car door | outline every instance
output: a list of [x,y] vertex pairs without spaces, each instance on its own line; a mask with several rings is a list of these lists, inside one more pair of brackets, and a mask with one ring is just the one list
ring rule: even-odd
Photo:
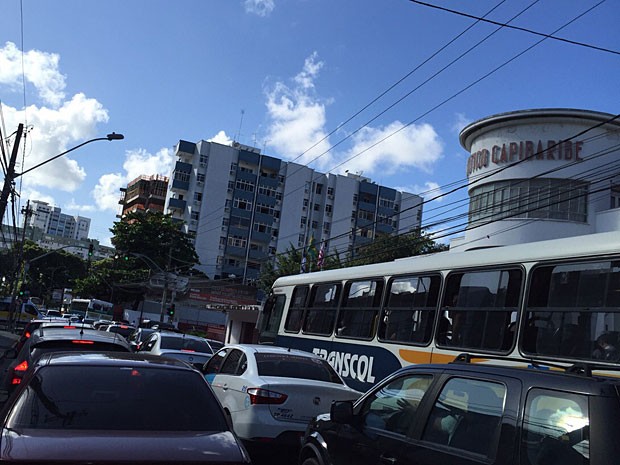
[[427,411],[423,412],[399,458],[399,463],[422,465],[432,465],[443,463],[454,465],[468,465],[495,464],[508,465],[516,463],[516,419],[518,415],[521,392],[521,382],[516,379],[507,377],[478,376],[470,373],[445,373],[438,381],[438,389],[433,390],[433,395],[427,397]]
[[401,451],[409,439],[408,435],[417,421],[419,407],[423,403],[425,396],[432,384],[433,376],[432,372],[407,372],[400,376],[388,379],[375,388],[356,404],[354,422],[341,425],[337,432],[337,438],[326,438],[332,463],[336,465],[346,464],[369,465],[383,464],[392,465],[405,462],[400,461]]
[[221,393],[220,397],[222,403],[229,411],[233,418],[234,424],[235,414],[249,408],[249,398],[247,394],[248,381],[243,376],[247,366],[245,353],[238,349],[234,348],[229,350],[213,383]]

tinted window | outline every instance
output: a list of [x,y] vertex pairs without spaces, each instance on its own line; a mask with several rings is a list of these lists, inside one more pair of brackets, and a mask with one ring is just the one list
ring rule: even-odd
[[345,295],[338,318],[338,323],[336,332],[337,336],[365,339],[371,338],[376,330],[377,322],[383,291],[383,280],[368,280],[362,281],[347,282],[345,290]]
[[415,424],[415,418],[418,406],[432,381],[432,377],[428,375],[409,375],[391,381],[376,392],[366,400],[360,412],[366,427],[381,429],[405,435]]
[[238,374],[238,368],[241,360],[245,361],[245,354],[239,350],[233,349],[229,355],[226,359],[220,371],[221,374]]
[[267,376],[297,378],[323,381],[341,384],[343,383],[337,374],[328,362],[322,359],[300,356],[292,354],[258,353],[255,356],[258,368],[258,372],[260,376]]
[[439,276],[411,276],[396,278],[389,283],[388,298],[381,322],[379,337],[389,341],[411,343],[428,343],[431,339],[433,322],[435,317],[438,301],[441,280]]
[[422,439],[434,443],[488,456],[494,456],[499,434],[501,417],[503,413],[504,402],[506,390],[501,384],[469,379],[453,378],[445,384],[432,410],[424,430]]
[[308,286],[299,286],[294,289],[285,324],[285,331],[298,332],[301,327],[302,317],[309,288]]
[[521,293],[522,271],[517,269],[451,273],[448,277],[443,304],[443,311],[439,323],[438,344],[457,348],[468,348],[499,351],[508,351],[513,347],[516,328],[516,317]]
[[219,372],[225,357],[228,352],[228,349],[222,349],[214,354],[212,358],[206,363],[204,373],[206,374],[210,374]]
[[31,346],[31,360],[37,360],[42,355],[46,353],[64,351],[78,351],[82,352],[86,351],[91,352],[105,352],[109,351],[116,352],[128,352],[129,348],[125,347],[124,345],[102,342],[87,341],[87,343],[80,341],[75,342],[73,341],[67,340],[65,341],[48,341]]
[[160,348],[170,350],[187,350],[211,354],[212,350],[206,341],[192,338],[172,337],[162,336],[161,341]]
[[108,332],[111,332],[119,334],[125,337],[127,337],[133,333],[134,329],[133,327],[125,326],[109,326],[107,329]]
[[11,428],[102,430],[181,431],[224,431],[228,429],[220,407],[200,375],[194,372],[148,368],[77,366],[53,366],[41,368],[19,397],[8,421]]
[[521,445],[521,465],[528,465],[544,464],[549,465],[589,465],[589,418],[587,397],[568,393],[533,389],[528,395],[523,426],[524,435]]
[[619,347],[620,343],[620,262],[606,261],[553,265],[536,268],[533,274],[527,306],[526,320],[522,342],[524,352],[539,355],[550,355],[581,359],[592,359],[616,362],[620,359]]
[[321,284],[313,287],[311,292],[310,303],[305,318],[303,330],[308,333],[328,335],[333,332],[337,307],[341,288],[341,284]]

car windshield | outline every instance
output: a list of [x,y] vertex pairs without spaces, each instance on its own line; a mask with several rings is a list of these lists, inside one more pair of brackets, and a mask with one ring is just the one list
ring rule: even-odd
[[144,367],[137,368],[131,367],[83,366],[43,366],[30,381],[17,400],[8,420],[7,426],[18,431],[24,429],[181,431],[219,432],[228,430],[226,421],[216,399],[199,373],[181,370]]
[[206,341],[198,339],[185,337],[176,337],[162,336],[160,348],[163,350],[186,350],[211,354],[212,350]]
[[296,378],[329,382],[339,384],[343,384],[342,380],[327,361],[321,359],[292,354],[270,353],[258,353],[255,355],[258,368],[258,372],[260,376],[266,376]]

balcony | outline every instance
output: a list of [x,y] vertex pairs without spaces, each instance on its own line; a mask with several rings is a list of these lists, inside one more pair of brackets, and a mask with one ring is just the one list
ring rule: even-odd
[[175,198],[171,198],[169,199],[168,208],[171,209],[177,209],[183,211],[185,210],[187,204],[186,200]]

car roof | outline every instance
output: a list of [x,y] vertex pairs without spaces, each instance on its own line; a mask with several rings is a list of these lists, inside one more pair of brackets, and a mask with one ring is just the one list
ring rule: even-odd
[[317,355],[311,352],[295,349],[291,349],[283,347],[270,345],[256,344],[225,344],[223,348],[236,348],[249,351],[256,353],[266,353],[285,354],[289,354],[305,356],[313,358],[322,358]]
[[[616,396],[620,395],[620,378],[611,376],[592,375],[578,371],[565,370],[555,366],[545,366],[543,362],[523,366],[523,359],[520,366],[500,365],[496,363],[469,363],[465,361],[456,361],[445,364],[428,364],[410,365],[402,368],[393,373],[390,377],[395,377],[404,373],[429,370],[447,373],[453,372],[466,373],[473,375],[489,375],[499,378],[511,378],[520,380],[527,387],[540,387],[562,389],[573,392],[580,392],[595,395],[609,395]],[[604,370],[609,367],[600,367]]]
[[178,360],[154,355],[128,352],[61,352],[45,353],[37,362],[39,366],[60,365],[75,365],[102,366],[117,366],[137,368],[142,367],[151,367],[181,369],[187,371],[195,370],[184,362]]
[[125,346],[129,348],[129,343],[119,334],[111,332],[106,332],[88,328],[80,328],[79,325],[74,329],[53,327],[40,327],[31,335],[31,345],[35,345],[41,342],[57,340],[65,340],[86,339],[99,342],[114,343]]

